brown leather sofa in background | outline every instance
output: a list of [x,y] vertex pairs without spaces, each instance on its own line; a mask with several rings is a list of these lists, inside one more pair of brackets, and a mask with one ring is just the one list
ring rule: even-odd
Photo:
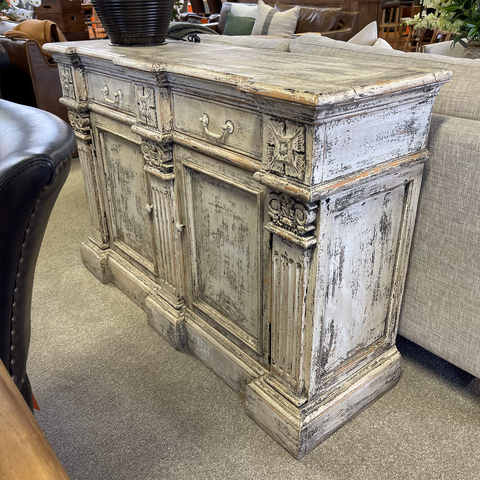
[[2,98],[20,104],[36,107],[54,114],[68,122],[67,109],[59,103],[59,99],[62,95],[61,87],[57,65],[47,59],[40,46],[35,40],[7,38],[3,36],[7,31],[11,31],[17,24],[3,21],[0,24],[0,43],[8,53],[10,66],[2,72]]
[[[344,12],[339,8],[319,8],[301,5],[302,0],[298,0],[298,4],[301,8],[297,28],[295,32],[296,35],[307,33],[319,33],[333,39],[346,41],[358,32],[358,26],[359,12]],[[222,8],[221,13],[217,16],[210,16],[210,21],[217,21],[219,24],[208,24],[216,31],[220,34],[223,34],[226,18],[226,13],[231,10],[231,6],[233,2],[224,2]],[[284,11],[294,7],[296,5],[279,2],[275,4],[275,8],[280,11]],[[253,3],[250,5],[257,5]]]
[[[360,30],[373,21],[377,21],[380,25],[382,9],[382,0],[299,0],[278,0],[287,4],[321,8],[341,8],[345,12],[359,12],[358,29]],[[276,0],[263,0],[268,4],[273,6]],[[249,3],[253,0],[238,0],[239,3]]]

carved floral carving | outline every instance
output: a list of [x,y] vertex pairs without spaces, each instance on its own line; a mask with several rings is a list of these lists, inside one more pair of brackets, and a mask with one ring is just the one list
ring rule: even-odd
[[76,100],[76,95],[74,83],[72,70],[70,67],[59,65],[59,72],[62,90],[63,96]]
[[136,110],[138,122],[141,124],[156,128],[157,126],[157,116],[156,109],[155,92],[154,88],[139,84],[135,84],[134,89],[136,104]]
[[77,112],[69,111],[68,116],[70,123],[72,127],[76,132],[84,134],[90,134],[90,120],[88,116],[83,116]]
[[305,151],[305,126],[288,121],[275,121],[271,120],[268,124],[267,165],[268,170],[280,173],[302,180],[305,178],[306,158]]
[[165,172],[170,172],[173,168],[173,149],[171,143],[165,144],[161,144],[151,140],[143,140],[141,145],[142,153],[148,166],[158,169]]
[[274,192],[268,195],[267,199],[269,211],[269,215],[273,224],[296,235],[301,236],[311,235],[315,229],[314,222],[316,218],[316,214],[315,209],[318,207],[314,204],[304,204],[300,203],[295,199],[286,194]]

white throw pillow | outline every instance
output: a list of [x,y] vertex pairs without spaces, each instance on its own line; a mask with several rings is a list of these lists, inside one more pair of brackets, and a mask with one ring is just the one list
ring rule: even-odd
[[236,16],[243,17],[256,18],[258,9],[257,5],[247,5],[240,3],[233,3],[231,4],[231,8],[230,10],[232,14]]
[[350,39],[346,42],[358,45],[373,46],[378,38],[378,34],[377,23],[378,22],[374,21],[369,24],[363,28],[363,29]]
[[285,37],[293,35],[295,32],[300,11],[300,7],[295,7],[284,12],[280,12],[272,7],[268,6],[262,0],[258,0],[258,11],[255,23],[252,31],[252,35],[267,35]]
[[378,38],[373,45],[373,49],[374,48],[393,49],[393,47],[385,40],[381,38]]

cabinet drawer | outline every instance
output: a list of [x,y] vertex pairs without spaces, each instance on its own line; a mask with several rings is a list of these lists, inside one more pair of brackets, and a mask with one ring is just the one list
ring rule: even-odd
[[113,108],[129,113],[134,113],[134,98],[133,87],[131,82],[121,80],[115,77],[108,77],[93,73],[89,73],[87,76],[87,86],[90,100],[94,101]]
[[246,154],[257,159],[261,159],[262,153],[262,116],[254,113],[211,101],[194,98],[174,93],[173,97],[174,107],[174,122],[176,130],[185,134],[231,150]]

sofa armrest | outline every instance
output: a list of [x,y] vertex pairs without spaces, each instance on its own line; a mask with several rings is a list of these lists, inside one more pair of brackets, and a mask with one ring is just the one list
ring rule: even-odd
[[297,38],[306,35],[317,35],[321,36],[325,34],[318,32],[303,32],[301,33],[296,33],[289,37],[287,38]]
[[342,14],[339,21],[339,25],[337,29],[349,28],[353,30],[353,29],[357,28],[358,29],[360,13],[358,12],[342,12]]
[[340,19],[339,25],[337,29],[329,32],[321,32],[323,36],[336,40],[346,41],[353,37],[358,31],[360,12],[342,12]]
[[346,41],[351,38],[354,34],[353,34],[351,29],[349,28],[341,28],[343,29],[339,29],[332,31],[326,32],[322,32],[321,35],[335,40]]
[[346,41],[355,35],[356,31],[358,28],[359,16],[359,12],[343,12],[340,18],[339,26],[336,30],[321,32],[314,32],[296,33],[290,38],[294,38],[309,34],[315,34],[327,37],[336,40]]

